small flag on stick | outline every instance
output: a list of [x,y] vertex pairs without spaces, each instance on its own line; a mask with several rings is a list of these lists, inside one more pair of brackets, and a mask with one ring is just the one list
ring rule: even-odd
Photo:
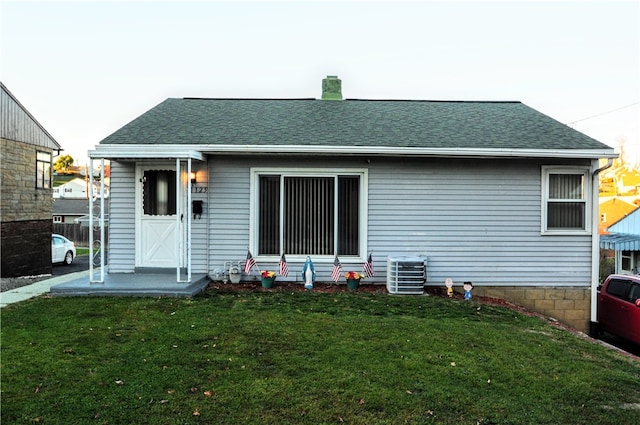
[[280,276],[287,277],[288,275],[288,267],[284,253],[283,253],[280,260],[279,265],[279,272]]
[[331,276],[334,282],[338,281],[340,277],[342,269],[342,266],[339,260],[337,255],[336,254],[334,261]]
[[373,262],[371,253],[370,253],[366,262],[364,263],[363,268],[363,273],[367,275],[367,277],[371,277],[375,275]]
[[248,251],[244,270],[245,274],[249,274],[251,270],[252,267],[256,266],[256,262],[252,255],[251,255],[250,251]]

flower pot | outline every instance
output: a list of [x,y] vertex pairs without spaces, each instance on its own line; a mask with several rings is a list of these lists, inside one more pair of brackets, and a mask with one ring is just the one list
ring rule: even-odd
[[347,285],[348,289],[353,290],[357,290],[359,286],[360,279],[347,279]]
[[263,289],[264,288],[271,288],[273,285],[276,277],[268,278],[263,277],[261,281]]

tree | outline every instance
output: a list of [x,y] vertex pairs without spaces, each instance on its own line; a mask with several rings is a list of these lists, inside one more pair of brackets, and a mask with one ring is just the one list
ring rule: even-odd
[[64,174],[68,173],[69,167],[73,166],[74,160],[73,156],[66,154],[68,155],[62,155],[58,156],[54,164],[54,170],[59,173]]

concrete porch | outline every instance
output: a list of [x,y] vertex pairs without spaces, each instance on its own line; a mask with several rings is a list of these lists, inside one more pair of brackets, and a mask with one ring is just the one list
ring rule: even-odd
[[[192,297],[204,291],[211,280],[206,274],[193,274],[191,282],[177,283],[175,271],[171,272],[153,272],[121,273],[113,274],[105,273],[104,283],[90,283],[90,278],[87,276],[51,286],[50,291],[50,296],[129,296],[152,297]],[[99,269],[94,274],[99,277]]]

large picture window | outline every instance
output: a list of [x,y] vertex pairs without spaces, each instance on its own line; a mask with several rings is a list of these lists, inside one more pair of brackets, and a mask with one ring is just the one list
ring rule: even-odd
[[543,232],[588,232],[590,228],[589,218],[590,214],[590,195],[589,172],[585,169],[564,169],[549,167],[543,167]]
[[256,217],[257,231],[257,251],[259,255],[278,255],[284,252],[289,255],[325,255],[360,256],[362,214],[362,174],[314,174],[314,175],[259,173],[257,177]]

